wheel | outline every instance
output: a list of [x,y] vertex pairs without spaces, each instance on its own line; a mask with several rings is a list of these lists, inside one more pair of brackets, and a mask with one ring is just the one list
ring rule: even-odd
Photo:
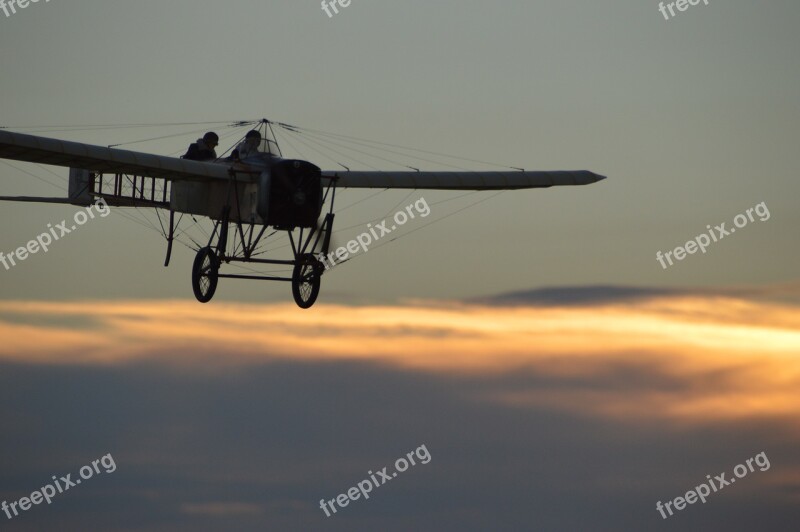
[[317,258],[312,255],[307,254],[297,258],[292,277],[292,291],[295,302],[300,308],[307,309],[313,305],[318,297],[321,285],[321,278],[323,266]]
[[192,285],[195,297],[200,303],[208,303],[213,297],[217,287],[218,280],[219,262],[213,249],[209,247],[199,249],[193,264],[192,275]]

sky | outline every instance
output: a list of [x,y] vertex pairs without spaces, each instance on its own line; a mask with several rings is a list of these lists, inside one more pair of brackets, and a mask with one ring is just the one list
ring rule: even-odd
[[[153,214],[120,209],[92,220],[51,247],[0,273],[0,501],[17,501],[51,480],[110,453],[118,466],[19,516],[0,521],[9,530],[73,529],[140,530],[367,530],[711,530],[791,530],[798,517],[798,357],[800,353],[797,144],[800,133],[800,61],[796,52],[800,5],[790,2],[703,1],[666,21],[655,1],[354,1],[330,18],[316,1],[194,0],[154,1],[50,0],[0,16],[0,128],[56,138],[176,156],[208,128],[220,131],[225,149],[248,128],[230,128],[236,121],[266,118],[316,130],[461,157],[453,160],[420,153],[399,163],[439,171],[443,160],[468,170],[496,169],[476,160],[533,170],[590,170],[608,178],[588,186],[491,193],[344,190],[337,196],[336,241],[343,243],[404,206],[425,199],[431,210],[379,245],[324,274],[319,302],[308,312],[294,306],[288,284],[223,279],[211,304],[195,303],[190,286],[191,243],[205,228],[190,226],[164,269],[166,247]],[[0,251],[9,253],[80,210],[70,206],[4,203],[0,207]],[[67,169],[0,160],[0,195],[65,195]],[[655,507],[763,452],[771,464],[664,520]],[[318,506],[423,445],[432,456],[329,517]],[[335,170],[338,163],[398,169],[398,156],[353,153],[345,162],[281,134],[284,153]],[[664,267],[657,257],[713,234],[707,248]]]

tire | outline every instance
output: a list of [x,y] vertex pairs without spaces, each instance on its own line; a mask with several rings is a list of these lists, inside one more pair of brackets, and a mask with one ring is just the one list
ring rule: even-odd
[[312,255],[307,254],[297,258],[294,268],[292,278],[292,293],[295,301],[298,306],[303,309],[308,309],[314,304],[319,294],[321,285],[322,265],[317,258]]
[[215,293],[218,283],[219,261],[213,249],[209,247],[205,247],[198,251],[193,264],[192,273],[192,286],[196,299],[202,303],[207,303],[212,299]]

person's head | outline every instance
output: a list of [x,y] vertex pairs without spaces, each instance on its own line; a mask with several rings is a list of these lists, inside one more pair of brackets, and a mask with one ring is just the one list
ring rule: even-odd
[[217,134],[213,132],[209,132],[204,135],[203,140],[208,147],[212,148],[216,147],[219,143],[219,138]]
[[261,133],[257,130],[252,130],[247,133],[246,137],[246,141],[250,144],[256,145],[260,144],[261,140]]

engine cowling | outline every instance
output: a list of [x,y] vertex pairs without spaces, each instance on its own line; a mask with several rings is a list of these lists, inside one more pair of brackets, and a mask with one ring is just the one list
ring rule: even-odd
[[296,160],[282,160],[273,163],[268,171],[262,173],[259,182],[258,214],[267,224],[277,229],[308,228],[315,227],[321,212],[323,200],[323,192],[320,167],[306,161]]

